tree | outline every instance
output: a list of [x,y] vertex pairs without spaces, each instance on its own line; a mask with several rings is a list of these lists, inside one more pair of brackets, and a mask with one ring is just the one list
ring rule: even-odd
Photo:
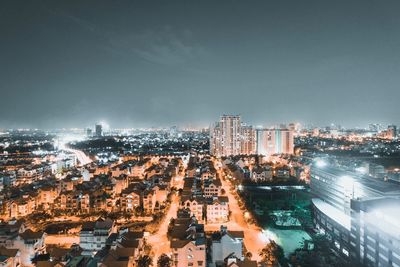
[[260,258],[261,257],[263,262],[269,266],[279,266],[279,263],[283,264],[285,261],[284,253],[283,248],[278,245],[275,241],[271,240],[270,241],[259,253]]
[[251,260],[252,256],[253,256],[251,252],[246,252],[245,257],[250,260]]
[[172,259],[167,256],[166,254],[162,254],[158,259],[157,264],[158,267],[171,267],[172,265]]
[[141,255],[138,260],[138,267],[148,267],[153,265],[152,259],[147,255]]

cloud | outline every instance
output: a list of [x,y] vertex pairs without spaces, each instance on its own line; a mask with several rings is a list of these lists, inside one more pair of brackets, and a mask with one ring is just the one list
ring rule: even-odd
[[83,29],[94,33],[98,33],[98,28],[97,30],[96,25],[86,20],[79,17],[66,12],[64,10],[57,8],[52,8],[48,6],[44,5],[42,5],[42,9],[43,8],[48,12],[53,15],[57,17],[60,17],[68,20],[72,22]]
[[143,59],[149,62],[157,64],[173,66],[174,65],[180,65],[205,55],[206,53],[205,49],[198,43],[193,40],[193,34],[187,30],[180,31],[168,26],[158,30],[148,30],[139,34],[130,34],[126,36],[119,36],[119,38],[115,37],[110,38],[111,45],[118,51],[122,49],[126,49]]
[[146,29],[141,32],[133,29],[128,29],[118,33],[114,31],[105,30],[102,25],[96,24],[86,19],[61,9],[42,6],[52,15],[66,19],[87,32],[103,39],[103,43],[98,43],[97,46],[108,52],[121,56],[135,55],[150,63],[172,66],[180,65],[194,59],[199,58],[207,54],[204,47],[194,40],[195,36],[190,30],[186,29],[179,30],[171,26],[164,26],[157,29]]

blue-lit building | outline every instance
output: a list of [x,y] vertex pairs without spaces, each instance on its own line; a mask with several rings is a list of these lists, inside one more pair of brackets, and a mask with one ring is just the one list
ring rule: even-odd
[[352,200],[351,229],[351,238],[350,243],[352,247],[352,258],[356,261],[366,266],[387,266],[400,267],[400,199],[396,198],[389,198],[378,198],[366,200]]
[[[400,184],[377,179],[357,173],[347,171],[325,164],[314,164],[311,169],[311,192],[316,197],[312,199],[315,226],[321,233],[325,233],[338,252],[348,259],[366,266],[396,266],[400,267]],[[384,208],[390,205],[391,209]],[[398,211],[395,213],[396,207]]]

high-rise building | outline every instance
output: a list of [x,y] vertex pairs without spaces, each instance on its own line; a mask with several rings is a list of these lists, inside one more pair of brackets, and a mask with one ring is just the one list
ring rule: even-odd
[[256,130],[251,126],[242,126],[241,129],[241,154],[249,155],[256,154]]
[[212,154],[218,156],[224,156],[239,155],[241,152],[241,130],[240,115],[222,115],[219,122],[215,123],[210,129],[210,146]]
[[256,133],[257,141],[257,147],[256,152],[261,155],[268,156],[275,154],[294,154],[294,142],[293,131],[286,129],[257,129],[257,135]]
[[86,131],[86,135],[87,137],[91,137],[92,135],[92,129],[91,128],[87,128]]
[[222,135],[220,125],[219,121],[218,123],[217,121],[214,125],[210,126],[210,154],[214,155],[219,157],[222,156]]
[[254,127],[250,126],[241,125],[241,118],[237,115],[224,115],[219,119],[221,120],[210,127],[210,154],[217,156],[229,156],[242,154],[246,155],[257,154],[267,156],[274,154],[294,154],[294,135],[293,131],[285,128],[267,129],[255,129]]
[[241,143],[240,132],[241,127],[240,116],[236,115],[222,115],[220,121],[221,130],[222,136],[222,146],[224,155],[238,155],[241,151],[240,147]]
[[390,139],[395,139],[393,138],[397,137],[397,127],[394,125],[389,125],[387,129],[387,137]]
[[102,129],[102,125],[100,124],[96,124],[95,127],[95,131],[96,137],[101,137],[103,134]]

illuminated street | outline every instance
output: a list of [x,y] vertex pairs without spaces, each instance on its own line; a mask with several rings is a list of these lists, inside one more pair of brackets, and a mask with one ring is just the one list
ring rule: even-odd
[[75,154],[76,157],[80,164],[80,166],[83,166],[88,164],[92,162],[92,160],[82,151],[74,149],[68,148],[64,148],[64,150],[68,151]]
[[400,1],[372,1],[358,0],[336,1],[181,1],[145,1],[51,0],[29,1],[3,0],[0,15],[0,74],[0,262],[0,266],[49,267],[328,267],[400,267],[400,120],[399,116],[400,82]]
[[[253,224],[247,223],[245,219],[245,212],[240,209],[238,202],[235,197],[234,192],[230,188],[231,186],[227,179],[221,179],[222,184],[222,188],[224,188],[227,196],[229,199],[229,207],[231,212],[231,216],[229,222],[223,224],[228,226],[228,229],[235,231],[244,231],[244,244],[247,251],[251,251],[253,256],[252,259],[259,261],[260,259],[258,253],[268,242],[268,240],[263,233],[261,229]],[[220,227],[220,224],[206,224],[205,227],[206,231],[218,231]],[[219,175],[223,175],[221,170],[217,168]],[[214,165],[217,165],[217,160],[214,160]]]
[[[154,253],[154,259],[158,259],[159,256],[164,253],[167,254],[170,252],[170,245],[169,241],[167,237],[168,226],[172,218],[176,217],[179,206],[179,196],[175,192],[172,197],[170,206],[168,211],[166,215],[163,219],[158,229],[158,230],[155,234],[151,235],[147,238],[148,243],[152,246],[152,253]],[[174,186],[179,189],[183,186],[183,175],[177,175],[174,179]],[[184,169],[183,172],[184,174]]]

